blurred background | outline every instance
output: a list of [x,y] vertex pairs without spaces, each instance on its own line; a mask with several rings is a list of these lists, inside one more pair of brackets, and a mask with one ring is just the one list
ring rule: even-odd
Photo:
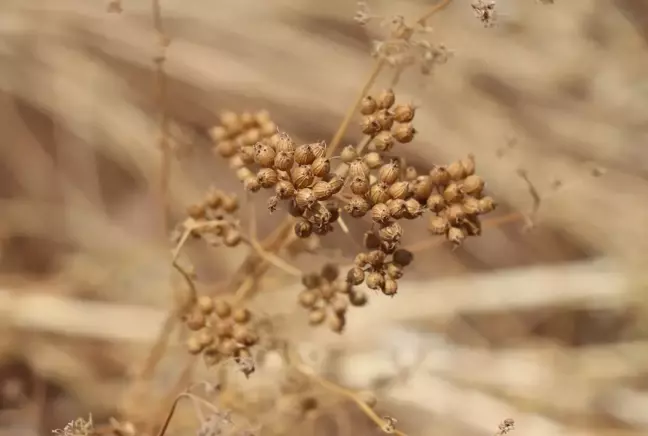
[[[453,56],[426,77],[413,67],[404,72],[396,91],[398,100],[420,105],[415,122],[418,138],[401,148],[408,161],[424,169],[475,154],[477,170],[500,205],[495,215],[533,214],[533,229],[524,219],[500,221],[455,251],[441,243],[421,252],[403,280],[397,299],[373,298],[367,308],[352,313],[344,336],[309,328],[294,304],[300,284],[273,268],[254,302],[270,317],[282,315],[277,327],[327,378],[351,388],[375,393],[380,413],[398,418],[398,428],[412,435],[493,435],[503,419],[515,419],[516,435],[639,435],[648,433],[648,232],[648,3],[632,0],[556,0],[551,4],[529,0],[496,0],[497,25],[487,28],[476,18],[468,0],[456,0],[429,21],[429,41],[451,49]],[[149,0],[122,0],[120,13],[106,1],[60,0],[3,0],[0,11],[0,435],[44,435],[91,411],[96,424],[112,422],[113,435],[136,436],[150,434],[135,424],[158,415],[173,388],[192,378],[210,380],[216,376],[199,363],[187,377],[188,356],[182,345],[183,331],[173,331],[168,349],[154,373],[142,377],[148,353],[165,324],[178,280],[171,272],[168,231],[160,214],[160,158],[154,58],[160,51]],[[213,185],[227,191],[243,193],[227,163],[213,154],[208,132],[223,110],[268,110],[279,127],[304,142],[329,140],[370,72],[372,41],[384,38],[385,28],[353,22],[357,6],[352,0],[191,0],[161,0],[163,26],[170,40],[164,65],[168,80],[166,102],[173,153],[169,201],[174,222]],[[204,292],[217,293],[247,255],[247,249],[212,248],[193,240],[186,248]],[[343,398],[333,398],[323,414],[291,429],[300,434],[380,434],[380,430]],[[331,259],[350,260],[357,249],[339,229],[320,243],[320,254],[303,254],[290,261],[307,272]],[[434,2],[426,0],[370,0],[376,15],[417,17]],[[258,194],[259,236],[268,235],[281,219],[281,214],[266,215],[264,194]],[[256,392],[274,392],[272,371],[261,368],[245,385]],[[195,434],[195,420],[189,412],[175,420],[173,434]],[[405,229],[406,245],[429,239],[422,222]],[[354,143],[362,137],[354,122],[343,143]],[[360,242],[367,223],[353,223],[350,232]],[[389,85],[390,71],[377,80],[376,90]],[[242,225],[250,221],[242,208]]]

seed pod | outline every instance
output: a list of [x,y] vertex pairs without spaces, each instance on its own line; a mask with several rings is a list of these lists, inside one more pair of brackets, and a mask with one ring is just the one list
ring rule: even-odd
[[399,199],[390,199],[385,203],[388,207],[390,215],[395,219],[400,219],[404,217],[407,212],[405,200]]
[[272,121],[268,121],[266,122],[260,123],[259,131],[260,131],[262,137],[264,138],[268,138],[272,136],[276,133],[278,129],[277,125],[273,122]]
[[460,161],[456,161],[448,165],[446,169],[449,175],[451,180],[458,181],[462,179],[466,176],[464,167]]
[[380,246],[380,240],[378,236],[372,231],[366,231],[363,237],[363,243],[364,247],[370,250],[375,250],[379,248]]
[[454,224],[459,223],[464,219],[466,215],[462,205],[456,203],[451,205],[446,209],[445,209],[444,213],[446,217],[450,222]]
[[397,122],[402,123],[406,123],[410,122],[414,119],[415,113],[415,109],[413,105],[409,104],[398,104],[393,108],[394,118]]
[[350,184],[350,188],[353,193],[354,194],[362,196],[368,192],[370,188],[369,181],[368,177],[359,176],[355,176],[352,180]]
[[326,317],[326,312],[322,309],[313,309],[309,314],[309,324],[314,325],[319,325],[323,323]]
[[305,308],[312,308],[318,300],[317,293],[312,290],[303,290],[298,296],[298,301],[301,306]]
[[397,160],[393,159],[388,163],[383,165],[379,170],[379,179],[383,182],[388,184],[392,184],[398,180],[400,173],[400,166]]
[[301,165],[293,168],[290,173],[291,178],[296,188],[306,188],[310,186],[314,180],[314,176],[310,165]]
[[352,177],[369,177],[370,173],[370,169],[368,165],[361,159],[357,159],[350,163],[349,164],[349,175]]
[[193,204],[189,206],[188,206],[186,210],[188,216],[194,219],[201,219],[205,217],[206,213],[206,209],[204,204]]
[[223,242],[225,246],[230,247],[234,247],[238,245],[241,241],[242,237],[239,231],[235,229],[229,229],[225,234],[223,238]]
[[321,276],[323,278],[329,282],[333,282],[334,281],[338,278],[339,274],[339,268],[334,264],[328,263],[324,265],[322,269]]
[[341,177],[337,176],[333,176],[328,182],[331,188],[333,194],[337,193],[343,188],[344,184],[344,179]]
[[349,300],[350,304],[356,307],[360,307],[365,306],[368,300],[367,295],[363,292],[357,290],[353,290],[349,295]]
[[366,278],[365,282],[368,288],[373,290],[382,289],[385,284],[385,279],[383,274],[374,271],[369,273]]
[[407,213],[407,219],[413,219],[417,218],[423,214],[423,208],[419,202],[415,198],[411,198],[405,201],[405,205]]
[[403,231],[402,227],[397,223],[393,223],[384,227],[379,230],[379,237],[382,241],[389,242],[396,242],[400,241],[401,237],[402,237]]
[[467,157],[461,160],[461,163],[464,169],[465,175],[468,176],[473,175],[475,172],[476,166],[475,162],[475,158],[473,154],[469,154]]
[[295,152],[296,147],[294,141],[284,132],[282,132],[277,135],[273,136],[271,140],[271,143],[277,152],[284,152],[291,153]]
[[479,200],[479,212],[480,214],[484,214],[493,211],[496,207],[497,206],[495,202],[492,197],[489,196],[485,196]]
[[433,194],[428,197],[426,204],[427,208],[431,211],[437,213],[443,210],[446,206],[445,201],[442,195],[437,194]]
[[361,130],[364,134],[372,136],[376,134],[381,131],[381,125],[376,116],[374,115],[366,115],[363,119],[360,125]]
[[371,185],[369,192],[369,198],[372,204],[376,204],[383,203],[387,202],[390,198],[388,191],[389,185],[382,183],[378,183]]
[[295,193],[295,187],[290,181],[282,180],[276,184],[275,189],[276,194],[279,199],[288,199],[294,197]]
[[299,218],[300,217],[304,214],[305,210],[306,209],[300,208],[296,203],[294,198],[289,204],[289,206],[288,211],[291,216]]
[[299,208],[306,209],[310,209],[317,201],[316,197],[311,188],[303,188],[298,191],[295,198],[296,203]]
[[242,124],[239,119],[239,115],[237,113],[230,111],[223,111],[219,116],[220,123],[224,126],[229,129],[231,125],[232,126],[235,125]]
[[254,155],[255,157],[254,147],[250,146],[242,146],[239,150],[239,155],[241,159],[246,165],[250,165],[254,163]]
[[391,296],[397,295],[396,294],[398,290],[398,283],[394,280],[388,277],[385,281],[384,286],[382,290],[384,295]]
[[430,176],[418,176],[410,185],[414,198],[421,202],[425,202],[432,192],[433,186]]
[[445,186],[450,180],[450,175],[444,167],[438,166],[432,169],[429,174],[431,179],[432,183],[437,186]]
[[320,141],[320,142],[309,144],[309,146],[316,159],[321,157],[325,157],[326,151],[326,145],[324,141]]
[[418,175],[416,168],[412,166],[409,166],[405,169],[404,174],[404,179],[407,181],[412,181],[416,179]]
[[244,308],[238,308],[233,311],[232,315],[232,319],[237,323],[242,324],[247,323],[251,318],[251,313],[248,309]]
[[329,173],[330,169],[330,162],[328,158],[322,157],[317,157],[311,166],[312,170],[314,176],[319,177],[324,177]]
[[295,235],[301,238],[305,238],[309,237],[312,233],[312,224],[308,221],[302,218],[295,223],[294,228]]
[[315,160],[315,156],[309,144],[304,144],[297,147],[294,154],[294,159],[297,164],[302,165],[310,165]]
[[410,193],[410,186],[409,182],[401,181],[400,182],[396,182],[389,187],[388,192],[391,198],[396,199],[404,199],[408,197]]
[[216,153],[225,158],[229,158],[237,154],[239,148],[235,142],[230,140],[224,140],[219,142],[218,142],[215,148]]
[[325,200],[329,199],[333,194],[332,188],[328,182],[322,181],[317,181],[313,186],[313,191],[318,201]]
[[356,149],[353,145],[347,145],[342,151],[340,155],[341,160],[346,163],[348,163],[356,159],[357,159],[358,155]]
[[199,354],[203,350],[203,346],[200,342],[197,336],[193,335],[192,335],[188,337],[186,344],[187,349],[189,353],[195,355]]
[[392,89],[383,90],[379,95],[376,100],[380,109],[389,109],[395,102],[395,95]]
[[195,331],[200,329],[204,327],[206,323],[206,320],[204,315],[202,312],[194,310],[188,314],[185,320],[185,323],[189,329]]
[[468,196],[463,199],[463,201],[462,205],[464,212],[468,215],[474,215],[479,213],[480,211],[480,207],[479,200],[474,197]]
[[267,189],[275,186],[278,181],[278,177],[277,173],[274,169],[270,168],[261,168],[257,174],[257,179],[261,185],[263,187]]
[[476,175],[471,175],[466,177],[462,185],[463,190],[466,194],[478,196],[483,189],[485,184],[482,178]]
[[252,146],[262,139],[262,136],[260,130],[256,128],[251,128],[251,129],[244,131],[239,138],[242,144],[248,146]]
[[292,168],[294,162],[293,153],[284,151],[279,151],[276,155],[274,159],[274,167],[278,170],[287,171]]
[[377,102],[376,101],[373,97],[369,96],[365,96],[362,100],[360,106],[360,113],[364,115],[368,115],[372,114],[377,110],[378,106]]
[[390,219],[390,215],[388,207],[384,203],[380,203],[373,206],[371,210],[371,217],[373,221],[380,224],[384,224],[388,223]]
[[386,131],[382,131],[376,135],[373,139],[373,143],[377,151],[381,152],[385,152],[390,151],[394,144],[394,139],[390,132]]
[[377,120],[381,127],[382,131],[389,131],[392,127],[394,123],[394,118],[392,114],[387,110],[384,109],[379,111],[375,115]]
[[265,110],[260,110],[253,114],[254,121],[259,125],[270,122],[272,122],[271,117],[269,111]]
[[396,127],[392,132],[393,137],[400,143],[408,143],[412,141],[414,137],[417,132],[414,128],[410,122],[406,124],[401,124]]
[[354,259],[354,265],[359,267],[363,267],[367,265],[368,263],[368,258],[367,253],[361,252],[356,255]]
[[198,307],[201,312],[207,315],[212,313],[214,309],[214,302],[212,298],[208,296],[204,295],[200,296],[199,296],[196,302],[197,307]]
[[367,213],[369,209],[369,205],[368,201],[364,198],[360,196],[354,195],[344,207],[344,209],[347,213],[353,217],[358,218],[362,217]]
[[223,318],[225,318],[229,316],[231,312],[231,307],[229,303],[223,300],[216,300],[214,303],[214,311],[218,317]]
[[223,126],[213,126],[208,132],[211,139],[216,143],[218,143],[227,139],[228,139],[228,133],[227,129]]
[[448,203],[456,202],[461,200],[462,196],[462,191],[459,185],[455,183],[449,183],[446,187],[443,193],[444,200]]
[[236,154],[228,159],[228,163],[231,170],[236,170],[242,167],[246,166],[246,164],[243,160],[241,156],[242,155]]
[[235,341],[231,339],[227,339],[225,340],[219,344],[218,349],[219,353],[224,356],[231,356],[235,353],[237,349],[237,345]]
[[320,294],[325,301],[330,301],[333,297],[335,295],[336,289],[328,282],[324,282],[320,284],[319,288]]
[[346,312],[348,308],[348,303],[346,299],[342,298],[335,298],[330,305],[334,313],[339,316],[343,316]]
[[196,333],[195,336],[202,347],[205,347],[211,345],[214,341],[214,337],[212,333],[209,329],[202,329]]
[[243,126],[244,128],[248,129],[252,128],[257,125],[255,116],[250,112],[244,112],[240,114],[239,120]]
[[224,195],[222,202],[222,206],[221,206],[224,211],[228,213],[232,213],[238,210],[239,205],[238,200],[238,198],[234,195],[226,195],[225,197]]
[[428,224],[428,228],[430,232],[436,235],[440,235],[445,234],[450,225],[446,217],[434,215],[430,217]]
[[381,166],[382,164],[382,159],[379,153],[375,152],[368,152],[363,158],[363,159],[367,166],[371,169],[375,169]]
[[461,245],[465,239],[466,236],[462,229],[457,227],[450,227],[450,228],[447,233],[447,237],[448,241],[452,242],[455,246]]
[[390,278],[396,280],[400,279],[404,275],[403,266],[394,262],[391,262],[386,265],[386,275]]
[[243,181],[252,177],[254,177],[254,173],[247,167],[241,167],[236,170],[235,174],[238,180]]

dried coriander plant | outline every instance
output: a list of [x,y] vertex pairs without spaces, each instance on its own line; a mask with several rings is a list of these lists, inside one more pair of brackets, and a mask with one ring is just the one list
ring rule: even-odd
[[[384,40],[374,43],[373,57],[377,60],[373,72],[330,143],[320,140],[303,143],[278,128],[267,111],[220,114],[219,123],[209,131],[215,155],[228,161],[229,166],[249,196],[268,193],[267,212],[285,214],[284,223],[265,241],[256,241],[255,232],[244,233],[239,223],[240,198],[212,187],[199,202],[187,206],[186,217],[174,228],[172,264],[186,282],[189,296],[176,313],[188,333],[186,344],[189,355],[200,356],[206,365],[213,368],[233,360],[247,378],[256,371],[256,351],[264,353],[265,342],[282,356],[286,364],[286,374],[298,375],[299,384],[281,383],[279,403],[292,405],[283,413],[276,413],[276,398],[265,405],[270,420],[283,420],[289,427],[265,423],[262,428],[270,434],[283,434],[293,424],[318,415],[322,391],[342,396],[355,403],[384,433],[404,435],[396,426],[397,419],[374,412],[375,399],[328,381],[303,364],[288,344],[262,329],[260,317],[248,308],[249,291],[272,264],[300,277],[303,287],[295,299],[307,312],[310,325],[325,325],[336,334],[344,332],[349,308],[366,306],[371,293],[395,297],[406,269],[414,260],[414,254],[401,245],[408,221],[426,219],[430,233],[458,248],[467,238],[481,236],[481,217],[495,210],[496,202],[485,193],[486,183],[476,172],[475,156],[469,155],[445,165],[434,165],[424,170],[407,165],[402,150],[413,145],[419,133],[415,127],[416,106],[398,101],[394,88],[403,69],[416,64],[424,75],[449,59],[451,52],[442,44],[433,44],[425,38],[432,32],[425,20],[451,2],[442,0],[411,24],[401,16],[388,19],[372,14],[366,3],[361,3],[355,20],[364,26],[377,21],[389,30]],[[252,250],[237,273],[230,287],[233,295],[219,297],[198,293],[194,271],[179,264],[180,253],[188,239],[199,239],[210,245],[227,248],[246,244]],[[345,232],[345,220],[358,220],[366,225],[362,246],[349,268],[329,263],[316,272],[301,272],[290,265],[278,255],[294,241],[325,237],[339,227]],[[203,436],[226,434],[258,435],[251,425],[239,430],[230,418],[230,408],[216,407],[212,401],[189,390],[176,394],[164,422],[155,428],[158,436],[164,436],[180,399],[190,399],[200,423],[196,435]],[[64,436],[88,436],[95,433],[91,420],[77,420],[54,432]],[[376,93],[369,92],[384,63],[397,69],[391,87]],[[339,144],[353,117],[358,118],[358,142],[339,148]],[[129,431],[118,430],[113,422],[111,433],[140,435],[127,416],[120,422],[129,423]],[[157,27],[161,30],[161,14],[158,0],[153,0]],[[259,404],[248,402],[236,411],[256,411]],[[152,357],[164,354],[164,345],[151,351]],[[220,400],[221,404],[230,404],[235,395]],[[512,430],[512,424],[499,428],[503,432]],[[113,11],[121,2],[111,2]],[[488,12],[479,12],[483,22]]]

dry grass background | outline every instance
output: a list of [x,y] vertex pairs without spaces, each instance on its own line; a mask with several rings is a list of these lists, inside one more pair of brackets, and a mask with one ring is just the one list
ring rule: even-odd
[[[523,167],[543,197],[534,230],[524,233],[520,220],[488,228],[484,236],[455,251],[438,245],[420,254],[397,299],[374,299],[369,309],[352,314],[347,333],[340,337],[303,328],[304,320],[293,312],[297,284],[273,270],[256,302],[328,377],[345,385],[378,392],[381,410],[399,418],[399,426],[411,434],[492,434],[504,418],[515,418],[518,432],[527,435],[639,435],[648,432],[646,378],[648,367],[646,254],[648,250],[648,25],[641,2],[626,0],[580,0],[544,5],[531,0],[499,0],[500,25],[486,30],[472,14],[468,0],[457,0],[430,21],[433,42],[444,42],[456,55],[429,78],[408,70],[397,87],[400,98],[418,103],[418,139],[403,147],[409,161],[423,167],[473,154],[492,194],[501,202],[500,213],[531,210],[533,201],[517,170]],[[91,410],[98,421],[126,410],[135,416],[153,414],[185,365],[184,349],[173,345],[153,379],[133,393],[131,384],[173,301],[168,239],[162,230],[157,194],[160,166],[152,59],[157,52],[149,1],[124,0],[122,14],[107,14],[104,3],[78,0],[4,0],[0,5],[0,189],[2,193],[0,275],[0,431],[4,434],[44,434]],[[175,219],[213,183],[235,192],[241,189],[225,163],[212,155],[207,134],[221,110],[268,109],[280,127],[305,141],[329,140],[371,68],[370,46],[379,35],[354,23],[355,2],[345,0],[209,1],[162,0],[164,25],[171,41],[165,66],[169,81],[167,103],[177,160],[173,162],[170,201]],[[246,250],[210,250],[193,243],[188,247],[204,291],[215,291],[244,258]],[[296,430],[304,434],[377,434],[358,413],[334,407],[328,419]],[[303,255],[293,263],[307,269],[331,257],[348,259],[354,250],[343,233],[322,240],[324,255]],[[374,0],[371,7],[383,15],[417,16],[430,2]],[[248,383],[271,391],[272,369],[262,369]],[[260,210],[259,234],[268,234],[280,218]],[[406,243],[418,242],[427,234],[415,224],[405,234]],[[344,142],[357,141],[360,133],[350,129]],[[175,434],[188,434],[181,419]],[[601,178],[590,174],[600,167],[607,171]],[[363,229],[351,226],[357,241]],[[193,377],[211,377],[199,368]],[[389,84],[387,73],[377,87]]]

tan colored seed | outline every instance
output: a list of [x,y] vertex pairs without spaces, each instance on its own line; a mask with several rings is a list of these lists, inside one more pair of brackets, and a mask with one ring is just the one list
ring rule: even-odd
[[407,213],[409,219],[414,219],[422,215],[424,211],[419,201],[414,198],[411,198],[405,201],[405,205]]
[[324,141],[323,141],[315,143],[309,144],[309,146],[311,150],[315,157],[316,158],[324,157],[326,153],[326,145]]
[[249,129],[257,125],[256,119],[254,115],[250,112],[247,111],[242,113],[241,114],[239,119],[241,123],[242,123],[244,128]]
[[281,180],[276,184],[275,189],[276,196],[280,199],[288,199],[294,197],[295,193],[295,188],[293,184],[289,181],[285,180]]
[[395,95],[392,89],[386,89],[380,93],[376,100],[379,108],[384,109],[389,109],[395,102]]
[[400,265],[393,262],[391,262],[386,265],[386,275],[390,278],[396,280],[401,279],[404,273],[403,268],[404,267]]
[[239,205],[238,198],[234,195],[228,195],[223,197],[222,204],[222,208],[225,212],[230,213],[232,213],[238,210]]
[[244,308],[239,308],[235,310],[234,309],[232,316],[233,320],[237,323],[244,324],[242,323],[247,323],[251,318],[251,313],[248,309]]
[[238,245],[241,241],[242,240],[242,236],[238,230],[234,229],[229,229],[225,234],[223,238],[223,242],[225,246],[229,247],[233,247]]
[[302,165],[292,168],[290,175],[295,187],[300,189],[309,187],[312,183],[314,179],[313,171],[310,165]]
[[304,144],[297,147],[294,154],[294,159],[297,164],[302,165],[310,165],[315,159],[315,155],[312,150],[309,144]]
[[382,159],[379,153],[375,152],[370,152],[365,155],[363,159],[367,166],[371,169],[375,169],[381,166],[382,164]]
[[432,183],[437,186],[445,186],[450,180],[450,176],[447,170],[443,167],[437,166],[432,169],[429,174],[431,179]]
[[378,183],[371,185],[369,193],[369,198],[372,204],[376,204],[383,203],[387,202],[390,198],[388,191],[389,185],[382,183]]
[[312,189],[308,188],[303,188],[298,191],[295,200],[298,207],[304,209],[308,209],[312,207],[317,201],[317,199]]
[[388,296],[395,296],[398,290],[398,283],[394,280],[390,278],[386,278],[384,286],[382,290],[384,294]]
[[312,189],[314,194],[318,201],[326,200],[332,197],[333,193],[333,190],[329,183],[324,181],[319,181],[314,184]]
[[393,108],[394,118],[397,122],[402,123],[406,123],[410,122],[414,119],[415,113],[415,109],[413,105],[409,104],[398,104]]
[[366,304],[368,300],[367,295],[363,292],[355,290],[349,294],[349,300],[350,304],[356,307],[360,307],[366,305]]
[[227,139],[229,135],[227,129],[223,126],[213,126],[208,132],[211,139],[216,143],[218,143]]
[[384,203],[380,203],[373,206],[371,210],[371,217],[374,222],[381,224],[386,224],[390,219],[390,215],[388,207]]
[[319,157],[314,160],[311,166],[312,170],[314,176],[319,177],[323,177],[327,175],[330,171],[330,160],[324,157]]
[[353,193],[354,194],[362,196],[368,192],[370,187],[369,182],[369,178],[361,176],[357,176],[352,179],[350,184],[350,188]]
[[447,239],[451,242],[457,246],[462,244],[465,239],[466,236],[462,229],[457,227],[451,227],[448,231],[447,235]]
[[474,174],[476,169],[475,158],[473,154],[469,154],[467,157],[461,160],[461,163],[464,168],[464,169],[466,176],[469,176]]
[[274,161],[274,165],[277,170],[287,171],[291,169],[293,165],[294,161],[293,154],[292,152],[281,151],[276,154]]
[[312,325],[318,325],[325,321],[326,316],[326,312],[324,310],[320,309],[316,309],[309,312],[309,323]]
[[337,176],[333,176],[328,182],[332,190],[333,194],[337,193],[343,188],[344,184],[344,179],[341,177]]
[[190,330],[198,330],[204,327],[206,322],[205,316],[202,312],[194,310],[187,315],[185,322],[187,326]]
[[247,167],[241,167],[236,170],[235,174],[238,180],[243,181],[250,178],[254,176],[253,172]]
[[375,114],[377,122],[379,123],[382,130],[385,131],[389,131],[392,127],[394,123],[394,118],[392,114],[386,109],[382,109]]
[[347,282],[355,286],[362,284],[364,282],[365,274],[364,270],[360,267],[352,267],[347,273]]
[[394,159],[390,162],[382,166],[379,170],[378,174],[380,181],[388,184],[392,184],[398,180],[400,173],[400,167],[397,160]]
[[373,143],[377,151],[384,152],[390,151],[394,144],[394,138],[389,131],[382,131],[376,135],[373,140]]
[[229,140],[225,140],[218,142],[215,148],[216,153],[225,158],[229,158],[233,156],[238,152],[238,148],[237,144],[233,141]]
[[354,259],[354,265],[358,266],[359,267],[363,267],[367,265],[368,263],[368,257],[367,253],[361,252],[356,255]]
[[204,204],[193,204],[189,206],[188,206],[186,210],[188,216],[194,219],[200,219],[204,218],[206,213],[206,209]]
[[390,214],[394,219],[401,219],[406,215],[407,211],[406,207],[405,200],[399,199],[389,199],[386,204],[388,206]]
[[436,235],[440,235],[445,234],[450,225],[446,217],[434,215],[430,217],[428,224],[428,228],[430,232]]
[[295,234],[300,238],[305,238],[309,237],[312,233],[312,224],[308,221],[302,218],[295,223],[294,230]]
[[446,206],[445,201],[442,195],[437,194],[433,194],[428,197],[426,204],[427,208],[431,211],[437,213],[444,209]]
[[344,209],[347,213],[353,217],[358,218],[363,217],[368,211],[370,206],[367,200],[363,197],[357,195],[353,195],[349,201],[344,207]]
[[433,185],[430,176],[419,176],[411,183],[411,187],[414,198],[424,203],[431,194],[433,189]]
[[396,199],[404,199],[408,197],[410,193],[410,183],[405,181],[399,181],[401,182],[396,182],[392,184],[389,188],[388,192],[391,198]]
[[364,134],[372,136],[376,134],[381,131],[381,125],[376,116],[374,115],[366,115],[363,119],[360,125],[361,130]]
[[281,152],[282,151],[286,152],[291,153],[295,152],[295,144],[289,136],[284,132],[272,137],[271,142],[277,152]]
[[463,199],[463,204],[462,204],[464,211],[467,215],[474,215],[479,213],[480,211],[480,207],[479,200],[474,197],[468,196]]
[[337,333],[341,333],[343,330],[345,326],[346,321],[344,316],[340,314],[337,314],[337,316],[333,316],[329,318],[328,323],[329,327],[333,332]]
[[386,242],[396,242],[400,241],[401,237],[402,237],[403,231],[402,227],[397,223],[393,223],[389,225],[380,229],[379,234],[380,239]]
[[392,132],[393,137],[400,143],[408,143],[412,141],[414,137],[417,132],[409,122],[408,124],[401,124],[396,127]]
[[460,161],[456,161],[448,165],[446,169],[449,175],[451,180],[458,181],[462,179],[466,176],[464,167]]
[[340,155],[341,160],[346,163],[348,163],[356,159],[357,159],[358,155],[356,149],[353,145],[347,145],[342,151]]
[[370,173],[370,169],[368,165],[361,159],[357,159],[349,164],[349,173],[350,177],[369,177]]
[[373,97],[369,96],[365,96],[362,100],[361,104],[360,105],[360,113],[364,115],[368,115],[372,114],[377,110],[378,106],[377,102],[376,101]]
[[271,137],[272,136],[276,133],[278,128],[276,124],[271,121],[267,121],[269,122],[264,122],[260,124],[260,126],[259,130],[261,134],[262,137],[267,138]]
[[200,342],[197,336],[191,335],[187,340],[186,345],[189,352],[190,353],[195,355],[198,354],[202,351],[203,347]]
[[383,274],[374,271],[368,274],[366,278],[365,282],[368,288],[373,290],[382,289],[385,284],[385,279]]
[[257,179],[263,188],[271,188],[275,186],[278,181],[278,177],[277,173],[274,169],[270,168],[261,168],[257,174]]
[[216,300],[214,310],[217,316],[221,318],[225,318],[229,316],[231,313],[231,308],[230,304],[226,301],[222,300]]
[[212,333],[209,329],[203,329],[199,331],[198,331],[196,335],[196,338],[203,348],[204,347],[211,345],[214,341],[214,337]]
[[446,187],[443,193],[444,200],[448,203],[452,203],[461,200],[462,196],[462,191],[459,185],[455,183],[449,183]]
[[209,314],[213,312],[214,308],[214,302],[212,298],[208,296],[203,295],[199,297],[198,296],[197,304],[198,308],[205,314]]
[[466,177],[462,185],[463,189],[466,194],[473,195],[479,195],[483,189],[485,184],[482,178],[476,175],[471,175]]
[[488,196],[485,196],[479,200],[479,213],[484,214],[492,211],[496,208],[496,204],[492,197]]
[[239,155],[241,159],[246,165],[250,165],[254,163],[254,154],[255,156],[254,147],[252,146],[242,146],[244,147],[240,147],[238,157]]
[[459,223],[464,219],[466,215],[463,206],[460,204],[456,203],[449,206],[445,211],[445,215],[451,223]]
[[253,145],[262,139],[262,136],[260,130],[256,128],[253,128],[243,132],[239,139],[243,145],[249,146]]

